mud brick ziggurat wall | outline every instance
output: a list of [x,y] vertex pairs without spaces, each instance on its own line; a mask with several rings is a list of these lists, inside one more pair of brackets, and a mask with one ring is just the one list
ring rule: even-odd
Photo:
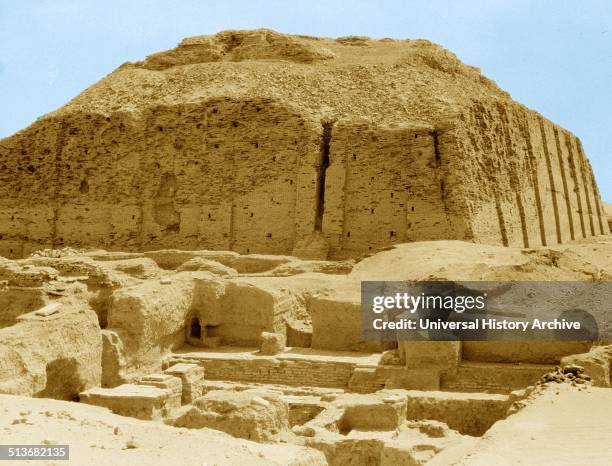
[[142,251],[163,248],[236,250],[241,253],[267,253],[338,257],[357,256],[391,244],[418,240],[453,239],[526,247],[549,245],[610,232],[591,167],[578,138],[516,102],[473,67],[462,64],[452,53],[426,41],[359,38],[322,39],[258,31],[231,31],[186,39],[175,49],[150,56],[143,62],[125,64],[59,109],[0,142],[0,256],[21,257],[41,248],[70,246]]

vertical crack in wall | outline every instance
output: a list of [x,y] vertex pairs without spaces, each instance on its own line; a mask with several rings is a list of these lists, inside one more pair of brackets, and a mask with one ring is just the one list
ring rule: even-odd
[[571,202],[564,163],[561,149],[559,136],[557,128],[553,127],[554,134],[558,159],[562,180],[565,197],[565,201],[570,231],[571,240],[575,240],[575,234],[573,221],[573,217],[571,207]]
[[576,163],[570,141],[567,134],[564,132],[564,140],[568,154],[568,162],[570,170],[570,175],[574,182],[574,195],[575,193],[578,209],[578,213],[582,235],[583,238],[587,238],[584,220],[584,211],[583,209],[580,191],[580,185]]
[[519,158],[512,141],[512,136],[510,132],[510,117],[505,107],[498,103],[498,111],[502,120],[502,127],[504,139],[504,144],[507,156],[510,162],[507,166],[510,184],[515,196],[515,200],[519,214],[519,218],[523,243],[524,248],[530,247],[526,216],[521,194],[522,190],[521,181],[518,174],[518,168]]
[[590,176],[591,182],[593,187],[595,207],[597,212],[598,221],[600,229],[600,234],[608,234],[604,226],[604,220],[606,217],[603,212],[603,207],[601,203],[601,198],[598,186],[597,186],[595,177],[593,172],[591,168]]
[[[235,140],[232,138],[232,145],[229,176],[224,176],[223,179],[228,181],[229,186],[224,187],[224,193],[229,187],[229,204],[230,206],[228,232],[228,249],[233,252],[237,241],[236,236],[236,218],[237,214],[236,203],[236,180],[237,176],[236,171],[236,153]],[[241,118],[241,113],[239,109],[236,118]],[[228,165],[225,154],[224,157],[225,166]],[[206,123],[208,127],[208,114],[207,112]],[[214,113],[218,110],[214,109]]]
[[525,138],[528,157],[527,162],[531,176],[531,181],[533,185],[539,224],[541,244],[545,247],[547,245],[546,234],[542,201],[540,190],[540,184],[537,160],[534,154],[531,136],[528,126],[529,124],[527,120],[523,118],[524,119],[519,120],[519,127],[524,139]]
[[557,191],[555,188],[555,178],[552,167],[552,162],[550,158],[550,152],[548,149],[548,142],[546,139],[546,131],[544,128],[544,121],[541,117],[539,120],[540,126],[540,134],[542,138],[542,146],[544,149],[544,156],[546,159],[546,167],[548,171],[548,181],[550,184],[550,193],[552,197],[553,209],[555,216],[555,225],[557,232],[557,243],[561,244],[561,220],[559,217],[559,205],[557,201]]
[[332,131],[334,122],[332,121],[322,123],[321,157],[317,168],[316,197],[315,220],[315,231],[322,231],[323,218],[325,207],[325,192],[326,172],[330,164],[330,144],[332,136]]
[[446,181],[445,175],[446,173],[443,168],[442,158],[440,146],[440,131],[435,128],[432,135],[433,139],[434,153],[438,178],[440,189],[440,194],[445,216],[447,232],[450,234],[452,230],[452,225],[448,201]]
[[58,134],[56,142],[54,158],[55,167],[55,180],[52,199],[53,205],[53,213],[51,229],[51,241],[52,249],[55,249],[58,243],[57,240],[57,227],[59,219],[60,195],[60,186],[62,186],[61,177],[62,155],[65,142],[67,123],[63,120],[59,122]]
[[502,244],[507,247],[509,245],[507,231],[500,200],[499,195],[496,189],[494,193],[495,197],[495,203],[496,209],[499,225],[500,231],[502,238]]
[[591,204],[591,197],[589,191],[593,194],[593,188],[589,189],[589,184],[587,180],[587,172],[586,159],[582,150],[580,142],[578,138],[575,138],[575,142],[577,150],[577,155],[581,177],[583,183],[585,194],[587,206],[588,215],[589,219],[589,224],[592,236],[595,236],[595,227],[593,219],[593,208]]

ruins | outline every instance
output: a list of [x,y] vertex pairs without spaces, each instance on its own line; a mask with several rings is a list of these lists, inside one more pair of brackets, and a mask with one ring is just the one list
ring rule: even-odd
[[177,48],[122,66],[65,105],[0,143],[0,430],[11,443],[71,444],[74,463],[103,464],[139,461],[143,464],[446,465],[501,464],[499,454],[521,459],[518,445],[554,464],[598,464],[609,452],[595,448],[587,459],[567,446],[567,412],[578,429],[595,426],[602,440],[610,428],[612,346],[606,341],[545,341],[533,342],[364,340],[361,331],[361,282],[365,280],[544,281],[612,280],[612,242],[607,211],[579,138],[514,101],[494,83],[438,45],[422,40],[305,37],[260,30],[230,31],[184,39]]
[[62,107],[0,143],[0,254],[15,259],[48,247],[100,247],[111,250],[136,251],[168,248],[230,250],[245,253],[291,254],[311,258],[348,258],[407,241],[451,239],[524,247],[555,244],[609,233],[609,227],[590,164],[577,137],[516,102],[473,67],[462,64],[453,54],[425,40],[370,40],[358,37],[333,39],[283,35],[269,30],[233,31],[183,40],[176,49],[156,54],[139,63],[126,63]]

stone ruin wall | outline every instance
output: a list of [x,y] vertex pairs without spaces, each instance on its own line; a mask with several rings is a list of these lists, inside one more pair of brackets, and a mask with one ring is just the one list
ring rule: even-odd
[[247,253],[290,254],[298,242],[318,229],[329,243],[331,258],[353,257],[396,243],[421,240],[456,239],[523,247],[555,244],[609,232],[592,170],[578,138],[518,104],[476,101],[466,111],[433,127],[381,126],[347,120],[322,121],[272,101],[216,99],[199,104],[149,108],[139,119],[129,114],[51,116],[0,142],[0,255],[16,258],[46,247],[94,247],[112,250],[195,249],[221,249]]
[[569,132],[519,105],[475,102],[473,106],[458,118],[449,134],[450,150],[460,153],[462,164],[456,167],[464,181],[456,185],[462,193],[457,198],[467,200],[465,208],[470,222],[468,236],[478,242],[523,247],[556,244],[609,233],[601,199],[590,163],[584,153],[580,140]]

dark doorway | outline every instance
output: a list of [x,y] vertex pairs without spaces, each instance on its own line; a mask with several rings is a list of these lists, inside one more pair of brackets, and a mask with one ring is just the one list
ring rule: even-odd
[[190,329],[190,337],[198,339],[201,339],[201,327],[200,322],[198,318],[194,318],[191,320]]

